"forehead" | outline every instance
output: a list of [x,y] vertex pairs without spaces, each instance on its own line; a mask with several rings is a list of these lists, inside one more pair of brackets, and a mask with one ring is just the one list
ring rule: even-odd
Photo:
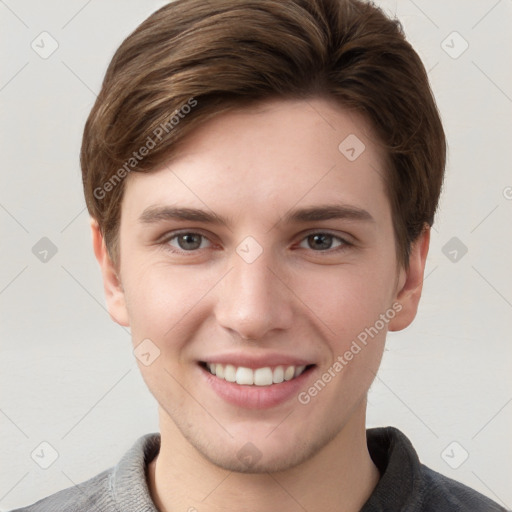
[[131,173],[126,184],[122,215],[134,219],[147,207],[168,204],[212,210],[220,215],[241,219],[245,217],[270,222],[296,205],[307,207],[318,203],[327,204],[341,203],[370,210],[375,218],[390,213],[383,180],[385,156],[372,130],[370,123],[359,114],[351,112],[328,100],[322,99],[304,100],[274,100],[219,115],[203,124],[188,136],[167,164],[149,174]]

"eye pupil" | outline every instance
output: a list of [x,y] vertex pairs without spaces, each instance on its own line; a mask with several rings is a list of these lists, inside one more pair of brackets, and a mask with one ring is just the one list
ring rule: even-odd
[[181,249],[185,250],[189,250],[198,249],[201,244],[201,235],[190,233],[186,233],[178,236],[178,243]]
[[327,249],[331,248],[332,244],[332,236],[328,234],[315,234],[308,237],[308,242],[311,248],[316,249]]

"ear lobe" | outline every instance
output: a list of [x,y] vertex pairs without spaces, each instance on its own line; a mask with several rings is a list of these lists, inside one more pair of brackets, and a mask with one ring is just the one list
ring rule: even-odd
[[123,326],[129,326],[129,318],[126,306],[124,291],[116,269],[108,253],[104,239],[97,221],[91,218],[91,226],[92,242],[95,256],[101,269],[104,290],[108,312],[113,320],[117,323]]
[[401,270],[399,281],[399,285],[395,299],[402,307],[395,317],[389,322],[389,331],[396,331],[402,330],[411,324],[416,315],[423,285],[425,265],[429,247],[430,239],[430,227],[426,226],[421,234],[412,244],[409,259],[409,268]]

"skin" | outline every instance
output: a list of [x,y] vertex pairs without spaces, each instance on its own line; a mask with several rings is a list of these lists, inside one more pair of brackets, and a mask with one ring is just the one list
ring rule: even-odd
[[[148,468],[148,484],[153,500],[161,512],[185,510],[275,510],[277,502],[281,511],[359,511],[378,482],[379,474],[368,453],[365,435],[366,396],[381,361],[387,330],[401,330],[414,320],[420,295],[429,241],[428,227],[412,246],[408,271],[398,265],[390,206],[384,187],[384,157],[368,121],[329,100],[315,97],[309,100],[277,100],[218,116],[191,133],[169,164],[148,174],[130,174],[122,203],[118,266],[112,264],[96,221],[92,222],[93,244],[102,272],[109,313],[117,323],[131,328],[134,346],[149,338],[161,354],[149,367],[138,362],[142,375],[159,404],[161,451]],[[230,352],[256,355],[289,354],[315,364],[300,391],[307,390],[349,347],[361,332],[396,304],[402,309],[306,406],[293,397],[276,406],[260,410],[234,406],[218,396],[200,375],[199,361]],[[290,222],[286,217],[293,210],[341,204],[366,211],[372,219],[339,218]],[[171,218],[142,222],[142,213],[161,206],[199,209],[226,218],[227,225]],[[338,150],[339,143],[354,133],[367,147],[352,163]],[[260,257],[248,264],[235,250],[248,235],[254,238],[262,249]],[[256,447],[260,459],[248,468],[236,455],[248,441]],[[192,250],[181,250],[177,230],[202,234]],[[319,248],[308,236],[316,233],[332,235],[323,238]]]

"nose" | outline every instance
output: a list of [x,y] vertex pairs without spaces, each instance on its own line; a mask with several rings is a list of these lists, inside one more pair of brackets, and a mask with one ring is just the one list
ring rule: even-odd
[[255,261],[249,264],[237,255],[233,254],[232,269],[221,283],[217,290],[217,300],[215,310],[217,322],[223,327],[241,339],[259,341],[274,332],[282,331],[291,327],[293,320],[293,295],[270,258],[264,253]]

